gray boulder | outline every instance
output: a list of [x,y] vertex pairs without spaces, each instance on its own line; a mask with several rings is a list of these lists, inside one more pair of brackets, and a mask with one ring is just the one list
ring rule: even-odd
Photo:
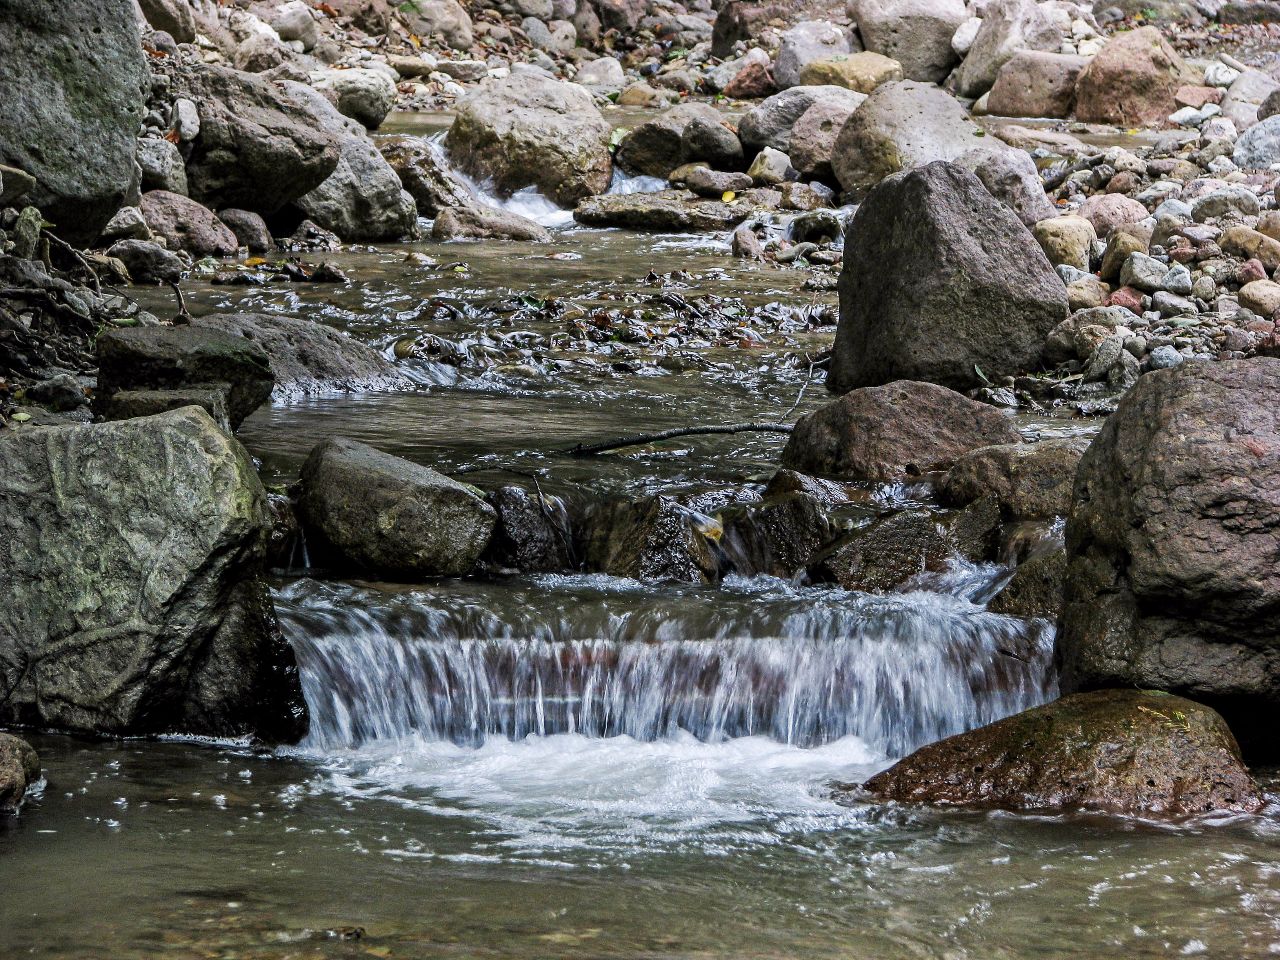
[[474,36],[472,20],[466,9],[456,0],[416,0],[411,4],[400,5],[400,14],[409,28],[420,37],[438,36],[450,47],[456,50],[464,51],[471,48]]
[[155,284],[176,282],[180,280],[186,267],[178,255],[150,240],[125,239],[114,244],[107,251],[107,255],[123,263],[132,281],[137,284]]
[[391,576],[414,578],[464,575],[472,569],[489,542],[497,519],[494,509],[473,490],[433,470],[345,438],[334,438],[317,445],[304,464],[301,473],[300,515],[309,529],[320,536],[320,548],[334,550],[342,559],[363,569]]
[[1110,686],[1139,686],[1187,694],[1220,709],[1247,750],[1276,754],[1274,731],[1269,719],[1280,705],[1280,646],[1274,626],[1280,607],[1280,569],[1274,532],[1280,525],[1280,435],[1270,409],[1280,383],[1280,359],[1184,364],[1142,376],[1106,423],[1080,464],[1067,531],[1068,570],[1065,602],[1057,643],[1064,691]]
[[506,196],[523,187],[535,186],[561,206],[572,206],[581,198],[607,191],[613,174],[609,145],[612,128],[599,111],[590,92],[580,86],[529,73],[518,73],[502,79],[484,81],[458,104],[456,118],[445,143],[450,156],[462,171],[479,180],[490,181],[499,193]]
[[788,154],[794,167],[802,176],[827,181],[834,181],[832,158],[839,133],[856,108],[848,104],[829,102],[818,102],[809,107],[792,126]]
[[79,246],[92,242],[118,209],[136,198],[140,173],[134,159],[136,131],[142,119],[147,73],[133,0],[70,0],[54,5],[34,0],[6,0],[0,18],[0,91],[0,164],[16,167],[37,180],[25,201],[39,208],[62,238]]
[[953,163],[935,162],[885,180],[867,196],[848,226],[840,283],[840,322],[827,386],[837,392],[904,379],[924,380],[962,390],[1037,368],[1045,338],[1068,314],[1066,288],[1031,233],[1009,209],[995,200],[974,175]]
[[1059,51],[1062,43],[1062,32],[1051,13],[1035,0],[992,0],[986,6],[981,25],[973,43],[955,75],[956,88],[961,96],[977,98],[992,87],[1002,66],[1020,50]]
[[148,226],[154,234],[165,238],[167,249],[184,250],[198,257],[209,256],[235,256],[239,244],[234,234],[212,211],[187,197],[161,190],[154,190],[142,195],[139,205]]
[[615,159],[619,166],[629,173],[655,176],[665,179],[685,161],[683,138],[686,129],[695,119],[718,125],[722,122],[720,113],[708,104],[692,102],[678,105],[635,127],[620,143],[615,154]]
[[314,89],[332,93],[336,100],[336,107],[342,115],[356,121],[369,130],[377,129],[389,114],[396,99],[396,84],[381,70],[362,68],[321,71],[311,75],[311,85]]
[[101,424],[29,429],[0,440],[0,515],[6,518],[0,544],[0,680],[8,694],[0,706],[0,721],[82,732],[128,735],[179,732],[221,737],[250,735],[273,741],[294,741],[306,731],[306,710],[291,649],[277,630],[269,592],[261,576],[268,528],[265,493],[245,450],[198,408],[189,407],[155,417]]
[[994,495],[1006,520],[1048,519],[1067,515],[1071,506],[1071,494],[1079,461],[1089,444],[1088,438],[1072,437],[1028,443],[1004,444],[977,449],[960,457],[948,473],[939,488],[940,499],[947,505],[964,506],[986,496]]
[[36,752],[26,741],[5,733],[0,733],[0,816],[16,814],[29,786],[38,780],[40,775],[40,764]]
[[176,144],[162,138],[139,139],[137,146],[137,161],[142,172],[141,183],[142,190],[163,190],[185,196],[189,193],[184,162]]
[[901,65],[905,79],[936,83],[944,80],[958,59],[951,45],[952,36],[968,16],[963,0],[858,0],[850,7],[864,44],[868,50],[890,57]]
[[977,147],[990,145],[981,137],[981,131],[958,102],[944,91],[934,85],[910,81],[887,83],[876,89],[850,117],[837,137],[831,161],[835,175],[844,190],[858,197],[892,174],[938,160],[957,160]]
[[155,29],[170,34],[177,43],[193,43],[196,37],[196,25],[191,6],[187,0],[137,0],[137,4],[148,25]]
[[438,240],[499,239],[534,242],[551,242],[552,236],[548,230],[534,221],[514,213],[494,208],[478,202],[466,206],[447,208],[439,212],[432,226],[432,238]]
[[433,217],[446,208],[470,206],[479,202],[468,185],[449,167],[437,145],[425,139],[413,137],[403,137],[383,141],[378,145],[383,155],[397,175],[404,189],[414,198],[420,216]]
[[957,164],[973,172],[991,195],[1005,205],[1028,227],[1058,215],[1058,211],[1047,197],[1036,165],[1028,153],[999,144],[992,147],[979,147],[957,158]]
[[842,28],[828,21],[816,20],[806,20],[798,23],[784,33],[773,68],[773,76],[778,89],[783,90],[799,85],[801,69],[809,63],[853,52],[854,48],[849,34]]
[[833,86],[796,86],[767,98],[746,114],[739,123],[738,135],[745,148],[757,151],[767,146],[784,152],[788,147],[794,125],[805,112],[817,102],[843,104],[855,110],[867,97],[855,91]]
[[1267,169],[1274,163],[1280,162],[1280,115],[1266,118],[1253,125],[1242,134],[1236,142],[1232,158],[1238,167],[1248,170]]

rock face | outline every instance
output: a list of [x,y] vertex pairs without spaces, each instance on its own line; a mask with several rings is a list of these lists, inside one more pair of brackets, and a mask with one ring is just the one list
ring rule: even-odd
[[205,315],[193,319],[192,326],[231,335],[265,351],[275,383],[274,395],[282,399],[343,391],[357,392],[401,388],[405,382],[393,365],[374,349],[330,327],[308,320],[272,314],[226,313]]
[[951,44],[952,37],[968,16],[962,0],[859,0],[851,9],[867,50],[885,55],[901,63],[905,79],[934,83],[944,80],[957,59]]
[[846,253],[840,279],[840,322],[827,386],[837,393],[900,379],[923,380],[960,389],[983,385],[976,366],[991,380],[1036,369],[1044,339],[1067,315],[1066,288],[1032,235],[1009,209],[995,201],[974,175],[954,164],[938,162],[890,178],[869,194],[846,230]]
[[0,815],[16,813],[30,784],[40,778],[40,765],[36,751],[25,741],[8,734],[0,733]]
[[23,170],[38,181],[26,198],[55,224],[58,236],[77,245],[91,243],[120,207],[137,195],[139,173],[134,159],[137,130],[142,118],[147,74],[133,0],[106,0],[92,3],[73,0],[53,5],[32,0],[6,0],[0,15],[0,90],[0,162]]
[[1021,442],[1021,437],[1010,419],[995,409],[936,384],[902,381],[854,390],[798,421],[782,455],[782,466],[798,471],[849,480],[892,481],[949,468],[963,454],[988,445]]
[[1222,718],[1210,708],[1179,697],[1144,690],[1108,690],[1072,696],[925,747],[868,781],[864,787],[876,797],[902,802],[1033,811],[1098,811],[1124,815],[1178,817],[1222,810],[1252,812],[1262,805],[1262,797],[1240,758],[1238,747]]
[[298,506],[305,524],[322,538],[322,546],[336,550],[344,559],[364,569],[393,576],[412,578],[464,575],[472,569],[489,542],[497,518],[494,509],[470,489],[433,470],[345,438],[334,438],[317,445],[304,464],[301,473],[302,491]]
[[1066,600],[1057,643],[1064,690],[1114,685],[1142,685],[1193,696],[1222,710],[1249,752],[1258,736],[1274,754],[1271,729],[1259,719],[1273,714],[1280,702],[1280,644],[1274,626],[1280,603],[1280,435],[1271,406],[1280,381],[1280,359],[1188,363],[1142,376],[1106,424],[1080,464],[1067,536],[1069,566]]
[[172,327],[143,327],[110,331],[97,338],[99,377],[94,403],[100,413],[107,411],[115,394],[120,391],[184,389],[194,387],[216,387],[226,395],[226,408],[232,427],[237,428],[248,415],[270,397],[274,381],[267,355],[260,346],[248,340],[219,331],[187,326]]
[[596,107],[592,96],[584,87],[522,72],[503,79],[486,81],[460,103],[446,142],[450,156],[464,172],[477,179],[492,181],[494,188],[504,196],[527,186],[535,186],[561,206],[571,206],[586,196],[603,193],[611,182],[612,164],[609,149],[611,127]]
[[1126,125],[1144,125],[1157,124],[1178,108],[1173,95],[1184,84],[1196,82],[1192,73],[1156,27],[1144,27],[1112,38],[1081,73],[1076,87],[1076,115],[1081,121]]
[[175,96],[185,97],[198,105],[200,131],[191,143],[186,168],[190,196],[213,209],[240,208],[263,214],[272,213],[319,186],[333,173],[340,159],[339,145],[333,135],[320,128],[305,104],[264,78],[218,66],[185,63],[171,72],[171,87]]
[[961,507],[991,493],[995,495],[1007,520],[1045,519],[1065,515],[1070,511],[1072,490],[1079,461],[1089,444],[1088,438],[1065,438],[987,447],[973,451],[959,458],[941,485],[940,493],[944,503]]
[[0,707],[0,722],[121,735],[176,731],[218,736],[254,735],[270,740],[295,740],[306,731],[306,713],[292,652],[276,627],[271,599],[261,576],[268,526],[265,493],[245,450],[198,409],[191,407],[154,417],[103,424],[30,429],[0,441],[0,672],[10,696]]
[[876,89],[850,117],[837,137],[830,162],[843,190],[860,197],[889,175],[939,160],[956,160],[978,146],[986,145],[977,126],[957,101],[936,86],[909,81],[885,84]]

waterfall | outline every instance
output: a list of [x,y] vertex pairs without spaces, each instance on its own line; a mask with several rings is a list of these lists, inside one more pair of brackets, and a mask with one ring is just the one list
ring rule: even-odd
[[955,579],[957,593],[917,592],[878,597],[828,588],[796,588],[768,579],[728,583],[725,589],[655,588],[604,577],[540,577],[493,586],[455,583],[397,593],[299,580],[278,596],[283,625],[297,652],[313,720],[307,746],[322,752],[411,737],[475,746],[494,736],[511,739],[565,733],[651,741],[684,733],[711,742],[760,734],[786,744],[813,746],[854,734],[890,757],[1043,702],[1053,696],[1050,626],[989,613],[966,597],[975,589],[973,567]]

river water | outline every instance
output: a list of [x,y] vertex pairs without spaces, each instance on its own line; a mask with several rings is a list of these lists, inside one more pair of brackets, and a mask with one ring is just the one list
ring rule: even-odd
[[[103,742],[34,734],[47,777],[18,818],[0,825],[0,958],[328,958],[335,957],[812,958],[1251,957],[1280,953],[1280,827],[1265,816],[1162,825],[1108,818],[926,812],[867,804],[847,789],[916,747],[1054,697],[1051,627],[987,613],[985,604],[1008,570],[961,564],[888,597],[736,576],[717,587],[650,585],[598,575],[550,575],[409,585],[325,579],[283,571],[274,584],[283,627],[297,651],[314,723],[303,743],[276,751],[188,740]],[[808,363],[831,340],[834,293],[805,289],[806,271],[748,266],[725,257],[724,237],[650,237],[561,227],[552,246],[423,243],[327,255],[357,280],[351,287],[189,285],[191,309],[285,310],[338,326],[402,360],[417,386],[392,393],[292,398],[256,412],[240,433],[270,483],[287,483],[318,439],[347,434],[491,488],[535,474],[547,492],[699,493],[709,505],[751,498],[774,469],[782,440],[774,434],[698,438],[586,460],[564,455],[574,443],[695,422],[790,419],[825,401]],[[1019,419],[1026,431],[1061,435],[1097,428],[1050,412]],[[927,489],[868,489],[865,507],[929,502]],[[610,315],[612,334],[592,342],[570,335],[580,319]],[[174,310],[159,291],[142,299],[158,313]]]

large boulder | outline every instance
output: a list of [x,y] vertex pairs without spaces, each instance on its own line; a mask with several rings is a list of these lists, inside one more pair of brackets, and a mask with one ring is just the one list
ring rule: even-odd
[[1066,515],[1070,511],[1072,490],[1079,461],[1089,444],[1088,438],[1072,437],[1037,442],[997,445],[978,449],[961,456],[948,473],[939,490],[943,503],[962,507],[989,494],[995,496],[1005,518],[1012,520],[1045,519]]
[[790,158],[793,167],[805,177],[834,182],[832,159],[839,134],[856,107],[852,105],[836,102],[820,101],[812,105],[795,122],[790,131],[789,148],[785,151]]
[[844,265],[839,279],[840,320],[827,386],[837,393],[900,379],[922,380],[962,389],[1037,368],[1044,339],[1068,314],[1066,288],[1032,235],[1014,213],[994,199],[974,175],[954,164],[938,162],[889,178],[869,194],[847,227]]
[[986,109],[989,114],[1000,116],[1037,118],[1068,118],[1075,107],[1077,80],[1089,61],[1087,57],[1046,51],[1022,50],[1017,52],[1000,68],[989,94]]
[[378,148],[399,178],[403,187],[414,199],[419,214],[425,217],[434,217],[443,209],[475,205],[478,201],[469,186],[450,168],[437,144],[423,138],[405,137],[381,141]]
[[331,327],[309,320],[275,314],[247,313],[215,313],[193,318],[191,327],[230,335],[265,352],[275,384],[274,395],[279,399],[296,399],[304,396],[340,392],[357,392],[403,388],[407,382],[378,351]]
[[37,180],[25,201],[38,207],[63,239],[76,244],[92,243],[118,209],[137,196],[140,172],[134,160],[136,134],[143,115],[147,72],[133,0],[68,1],[54,5],[33,0],[5,0],[0,11],[0,130],[0,163],[21,169]]
[[148,25],[157,30],[169,33],[177,43],[191,43],[195,41],[197,33],[195,20],[191,6],[187,0],[137,0],[137,4]]
[[377,129],[389,114],[396,99],[396,85],[387,74],[379,70],[364,68],[321,70],[311,76],[311,85],[314,89],[328,92],[335,98],[338,111],[344,116],[355,120],[369,130]]
[[212,256],[234,256],[238,249],[238,241],[235,235],[212,211],[187,197],[163,190],[153,190],[142,195],[139,205],[148,227],[155,234],[164,238],[168,250],[186,250],[197,257]]
[[1221,811],[1252,812],[1262,807],[1263,797],[1242,762],[1235,740],[1221,717],[1210,708],[1182,698],[1145,690],[1109,690],[1073,695],[922,748],[865,783],[865,789],[875,797],[899,802],[1043,812],[1094,811],[1133,816],[1179,817]]
[[100,424],[28,429],[0,440],[0,682],[8,694],[0,704],[0,722],[118,735],[181,732],[219,737],[253,735],[269,740],[295,740],[306,731],[306,711],[292,652],[276,627],[272,603],[262,573],[269,527],[265,493],[246,451],[198,408],[190,407],[153,417]]
[[508,196],[518,189],[533,185],[561,206],[572,206],[583,197],[606,192],[612,178],[612,162],[608,147],[612,129],[597,108],[591,94],[584,87],[528,73],[517,73],[506,78],[485,81],[459,103],[456,118],[445,142],[450,156],[462,171],[479,180],[490,181],[499,194]]
[[361,443],[340,437],[324,441],[313,449],[302,468],[299,508],[302,519],[318,540],[317,546],[364,570],[391,576],[410,578],[463,575],[471,571],[489,542],[497,519],[494,509],[474,491],[432,469],[380,451]]
[[1222,710],[1247,749],[1275,750],[1272,719],[1280,708],[1280,636],[1274,628],[1280,605],[1280,431],[1272,410],[1280,379],[1280,359],[1188,363],[1142,376],[1109,419],[1080,464],[1067,536],[1069,563],[1066,600],[1057,641],[1064,690],[1135,684],[1193,696]]
[[635,127],[618,146],[615,156],[616,161],[626,172],[666,178],[684,162],[684,133],[689,124],[698,118],[719,126],[721,122],[721,114],[707,103],[691,102],[678,105]]
[[305,104],[316,128],[330,135],[338,145],[339,161],[331,174],[318,186],[293,202],[307,218],[345,240],[395,240],[415,235],[417,231],[417,208],[412,196],[404,190],[399,177],[358,122],[346,117],[318,90],[288,81],[285,86],[298,102]]
[[849,34],[842,28],[828,21],[806,20],[798,23],[783,34],[773,69],[773,77],[780,91],[801,84],[800,74],[803,68],[813,61],[824,60],[836,55],[852,53],[854,48]]
[[40,765],[36,752],[26,741],[5,733],[0,733],[0,816],[17,813],[28,787],[40,778]]
[[114,395],[121,391],[185,389],[195,387],[216,387],[225,394],[227,412],[233,428],[238,427],[246,417],[270,397],[274,381],[267,354],[255,342],[220,331],[188,326],[151,326],[113,330],[103,333],[96,341],[99,376],[94,401],[98,414],[109,415]]
[[264,78],[224,67],[185,62],[170,67],[171,93],[196,103],[199,119],[198,132],[190,143],[185,165],[190,197],[216,210],[229,207],[270,214],[319,186],[333,173],[340,159],[339,143],[332,133],[322,129],[305,103],[282,86]]
[[797,422],[782,455],[782,466],[804,473],[857,481],[895,481],[949,468],[961,456],[980,447],[1021,442],[1021,437],[1011,420],[996,409],[939,385],[899,380],[885,385],[853,390]]
[[747,113],[739,123],[738,134],[743,145],[750,150],[761,150],[767,147],[782,151],[787,151],[794,125],[804,113],[817,103],[840,104],[855,110],[867,99],[865,95],[853,90],[831,86],[796,86],[767,98]]
[[891,174],[938,160],[956,160],[985,142],[981,131],[958,102],[937,86],[913,81],[900,81],[879,86],[852,114],[837,137],[831,162],[835,175],[844,190],[859,197]]
[[474,37],[472,20],[466,9],[456,0],[414,0],[413,4],[402,4],[399,8],[406,25],[417,35],[423,37],[438,36],[450,47],[456,50],[465,51],[471,48]]
[[1080,121],[1132,126],[1158,124],[1179,107],[1173,96],[1180,86],[1196,83],[1196,78],[1156,27],[1142,27],[1111,39],[1080,74],[1076,87],[1076,115]]
[[1021,50],[1058,51],[1062,43],[1061,29],[1046,5],[1039,4],[1034,0],[992,0],[985,8],[981,25],[970,49],[954,76],[957,91],[961,96],[977,98],[991,88],[1005,63]]
[[864,44],[868,50],[890,57],[900,63],[905,79],[935,83],[943,81],[958,60],[950,42],[956,31],[968,17],[963,0],[858,0],[850,6]]
[[1266,170],[1274,163],[1280,162],[1280,115],[1265,118],[1245,131],[1236,142],[1232,159],[1241,169],[1254,170]]

